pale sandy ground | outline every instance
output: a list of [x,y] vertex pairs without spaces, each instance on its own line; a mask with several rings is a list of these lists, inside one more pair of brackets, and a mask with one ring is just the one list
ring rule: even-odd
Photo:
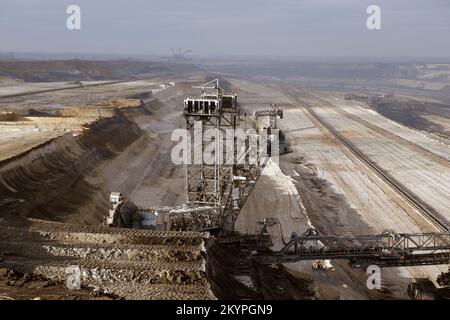
[[177,86],[165,90],[155,95],[161,103],[161,107],[153,109],[152,114],[137,117],[133,119],[147,134],[135,142],[128,148],[126,153],[121,154],[113,160],[107,162],[95,177],[99,182],[108,186],[111,191],[118,191],[122,192],[137,205],[144,208],[179,205],[185,202],[184,193],[184,167],[174,165],[170,159],[171,149],[174,143],[170,141],[172,130],[179,128],[183,128],[184,124],[180,115],[183,104],[183,88]]
[[[326,121],[340,132],[365,154],[370,156],[375,162],[379,164],[393,176],[407,186],[410,190],[443,215],[450,221],[450,213],[448,209],[450,205],[450,161],[440,162],[435,161],[419,150],[415,150],[408,145],[396,141],[336,112],[333,108],[319,104],[313,104],[314,110]],[[399,125],[394,126],[392,122],[380,116],[375,116],[373,111],[358,109],[359,117],[376,125],[384,128],[395,135],[399,136],[439,155],[445,159],[450,159],[450,147],[417,132]],[[338,108],[346,108],[346,103],[337,101],[332,104]]]
[[[77,85],[70,82],[42,82],[40,83],[24,83],[18,84],[4,83],[0,83],[0,96],[15,94],[31,92],[44,90],[71,87]],[[100,83],[106,83],[109,81],[83,81],[84,84],[89,85]]]
[[[364,166],[355,157],[328,135],[320,130],[297,101],[291,99],[291,104],[286,106],[284,119],[279,121],[280,128],[284,130],[293,150],[291,157],[300,157],[305,159],[308,169],[316,173],[318,177],[327,181],[336,193],[344,196],[349,206],[355,213],[344,210],[340,210],[338,215],[325,212],[320,216],[313,219],[325,225],[336,234],[356,234],[379,233],[386,229],[393,229],[399,232],[411,232],[434,231],[435,229]],[[311,99],[310,102],[318,113],[344,133],[367,154],[374,157],[378,164],[385,167],[401,181],[424,197],[435,207],[442,211],[448,207],[449,176],[448,169],[430,161],[403,145],[398,145],[347,119],[318,104]],[[237,223],[238,229],[245,232],[257,225],[256,221],[268,216],[274,216],[283,221],[283,231],[286,238],[292,230],[301,231],[307,227],[307,220],[304,215],[304,209],[292,193],[290,184],[286,185],[286,177],[263,175],[256,188],[242,211]],[[385,279],[384,285],[399,297],[403,297],[407,278],[414,277],[429,277],[434,281],[440,272],[448,269],[443,266],[384,269]],[[447,146],[434,141],[426,143],[431,138],[393,123],[370,111],[357,108],[358,116],[382,126],[389,130],[398,130],[400,136],[414,142],[416,134],[418,143],[442,156],[446,155]],[[265,96],[264,88],[239,81],[245,93],[239,97],[242,105],[252,107],[265,102],[264,98],[258,100],[257,95]],[[340,287],[335,284],[334,288],[342,298],[363,298],[365,293],[348,292],[348,283],[344,281]],[[357,272],[350,276],[352,282],[360,276],[362,284],[364,275]],[[298,270],[318,276],[299,263]],[[296,175],[295,164],[292,171],[286,174]],[[283,95],[280,90],[273,96],[277,97]],[[299,173],[304,165],[298,164]],[[340,273],[335,278],[346,277]]]
[[[79,88],[68,90],[44,93],[37,94],[20,97],[4,98],[0,99],[0,112],[7,111],[25,110],[30,108],[39,109],[58,109],[70,107],[76,107],[94,105],[100,100],[119,98],[124,98],[132,95],[151,91],[156,94],[164,89],[160,86],[165,83],[164,80],[159,81],[151,80],[139,80],[102,86]],[[35,84],[26,84],[25,88],[22,86],[18,89],[13,86],[0,87],[4,94],[10,94],[31,91],[36,91]],[[55,83],[50,85],[60,88],[68,86],[64,83]]]
[[60,132],[55,132],[49,131],[39,132],[37,128],[37,130],[16,130],[9,128],[3,128],[0,124],[0,161],[11,158],[42,144],[43,143],[64,134]]
[[94,121],[97,117],[25,117],[23,121],[7,122],[0,121],[0,161],[14,157],[23,153],[48,141],[63,135],[67,133],[71,133],[75,135],[82,131],[83,125]]
[[[322,98],[345,111],[354,115],[362,118],[402,138],[412,142],[419,146],[443,157],[450,161],[450,144],[446,145],[436,137],[436,135],[432,133],[422,131],[414,130],[404,126],[381,115],[377,112],[371,109],[364,102],[345,100],[342,94],[322,94]],[[424,118],[430,118],[430,120],[444,126],[450,130],[450,123],[446,118],[431,115]]]
[[[113,108],[104,105],[98,106],[97,102],[104,99],[125,98],[131,95],[152,91],[158,97],[165,90],[163,86],[164,82],[159,82],[147,80],[141,80],[110,85],[105,87],[82,88],[67,91],[46,93],[22,97],[9,98],[0,100],[0,112],[14,111],[20,113],[26,113],[30,108],[46,111],[50,110],[62,113],[64,117],[27,117],[22,121],[8,122],[0,121],[0,161],[13,157],[39,145],[69,132],[76,135],[82,130],[84,125],[92,122],[101,117],[111,117]],[[54,88],[61,88],[67,86],[67,82],[57,82],[53,83],[29,83],[17,85],[8,85],[0,86],[0,95]],[[85,84],[92,84],[107,81],[89,81]]]
[[282,235],[281,230],[278,226],[270,230],[272,238],[274,244],[273,249],[278,250],[283,247],[283,242],[289,241],[291,234],[295,232],[302,234],[308,229],[313,227],[310,222],[300,196],[297,191],[292,178],[284,174],[276,163],[269,161],[262,173],[251,195],[248,199],[237,220],[235,226],[237,231],[246,234],[255,234],[258,232],[257,223],[265,218],[274,217],[278,218],[282,227]]

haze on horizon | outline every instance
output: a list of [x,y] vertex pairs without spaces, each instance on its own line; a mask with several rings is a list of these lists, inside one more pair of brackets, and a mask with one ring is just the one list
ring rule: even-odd
[[[1,0],[0,5],[0,52],[87,53],[162,55],[170,55],[170,48],[190,49],[196,55],[237,55],[298,56],[424,57],[450,58],[450,1],[444,0],[240,0],[219,1],[215,0],[108,0]],[[67,30],[66,25],[66,9],[71,3],[81,7],[82,30]],[[373,3],[381,7],[382,30],[369,31],[366,27],[367,7]]]

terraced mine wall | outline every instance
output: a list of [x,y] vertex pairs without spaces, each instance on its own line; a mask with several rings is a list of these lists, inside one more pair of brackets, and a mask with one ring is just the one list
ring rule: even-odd
[[69,275],[73,275],[81,288],[96,291],[123,299],[215,299],[206,277],[206,243],[209,237],[209,233],[193,232],[167,232],[111,228],[100,226],[85,226],[42,221],[33,219],[12,220],[0,218],[0,268],[23,273],[30,279],[34,277],[42,277],[65,285],[69,279]]
[[[18,156],[0,162],[0,216],[7,215],[42,218],[50,220],[63,221],[70,216],[76,217],[78,223],[96,224],[100,223],[109,205],[107,188],[103,188],[102,181],[98,182],[88,177],[106,162],[125,152],[131,145],[139,140],[145,144],[149,139],[141,129],[120,109],[116,109],[112,117],[100,119],[88,126],[84,132],[76,136],[69,133],[48,141]],[[144,105],[131,111],[136,114],[149,112]]]

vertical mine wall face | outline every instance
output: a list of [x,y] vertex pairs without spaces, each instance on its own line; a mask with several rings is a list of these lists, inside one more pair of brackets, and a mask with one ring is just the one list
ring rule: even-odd
[[107,190],[102,190],[101,186],[87,181],[87,175],[100,166],[107,160],[113,159],[144,134],[134,122],[128,119],[120,110],[116,110],[115,116],[109,118],[101,119],[89,126],[89,130],[77,136],[68,133],[45,143],[19,156],[3,161],[0,165],[0,216],[7,215],[42,218],[53,220],[65,221],[68,216],[77,216],[76,221],[82,223],[100,223],[109,205],[107,201]]

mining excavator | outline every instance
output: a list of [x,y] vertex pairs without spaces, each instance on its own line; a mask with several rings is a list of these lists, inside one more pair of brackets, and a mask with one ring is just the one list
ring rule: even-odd
[[[259,238],[260,249],[254,252],[253,259],[261,264],[268,264],[294,262],[304,260],[314,260],[313,268],[321,261],[341,259],[348,260],[350,265],[354,268],[366,268],[371,265],[376,265],[381,268],[392,267],[435,265],[450,265],[450,232],[438,233],[419,233],[415,234],[397,233],[392,230],[387,230],[378,235],[340,236],[334,236],[320,235],[318,231],[312,228],[306,230],[303,234],[293,233],[288,241],[283,240],[284,245],[282,249],[275,251],[268,249],[271,243],[268,228],[278,226],[282,235],[281,225],[277,218],[268,218],[257,223],[260,229]],[[413,279],[407,290],[408,295],[413,299],[450,299],[450,268],[448,272],[443,272],[436,278],[436,285],[428,278]]]
[[[118,192],[111,193],[110,200],[112,207],[105,219],[105,223],[112,227],[121,227],[141,229],[194,231],[227,232],[233,231],[234,221],[256,183],[265,163],[258,161],[252,165],[220,165],[210,166],[203,164],[197,167],[193,166],[187,168],[186,189],[188,202],[185,206],[144,209],[138,207]],[[450,264],[450,233],[399,234],[391,230],[378,235],[346,236],[322,236],[314,229],[309,229],[303,234],[293,232],[288,242],[283,238],[284,247],[277,251],[270,250],[270,235],[267,228],[278,226],[283,235],[280,222],[274,218],[267,218],[258,223],[260,231],[257,237],[258,249],[252,257],[257,263],[266,264],[293,262],[303,260],[314,260],[313,267],[317,269],[327,269],[325,262],[334,259],[346,259],[354,268],[364,268],[370,265],[376,265],[380,267],[394,267]],[[274,104],[267,110],[255,112],[252,118],[241,111],[235,95],[227,95],[222,92],[217,79],[200,86],[202,93],[200,97],[186,98],[183,112],[188,128],[193,129],[195,123],[200,121],[203,125],[222,130],[225,124],[234,129],[240,124],[240,118],[255,129],[259,127],[258,117],[269,116],[270,123],[267,129],[277,129],[277,119],[283,118],[283,111]],[[441,274],[436,281],[437,286],[428,279],[414,279],[407,290],[412,299],[424,299],[430,296],[437,298],[449,298],[450,271]],[[198,177],[193,173],[200,173]]]
[[[202,155],[201,163],[192,162],[186,164],[186,204],[179,207],[152,208],[148,209],[140,208],[116,192],[111,193],[110,200],[112,207],[105,219],[105,223],[112,227],[143,228],[185,231],[193,231],[228,232],[233,231],[235,219],[248,198],[265,164],[273,156],[285,153],[289,148],[282,133],[277,128],[277,119],[283,118],[283,110],[275,104],[270,105],[269,109],[257,111],[251,116],[241,110],[236,94],[226,94],[219,85],[219,80],[215,79],[195,88],[201,90],[201,95],[185,98],[182,113],[186,123],[186,127],[191,137],[200,137],[202,150],[216,146],[216,150],[222,150],[224,146],[217,146],[222,141],[208,138],[205,133],[214,129],[228,138],[229,132],[237,133],[239,129],[247,129],[250,124],[249,132],[240,146],[236,137],[228,140],[233,146],[233,152],[224,156],[228,161],[218,161],[212,164],[204,160]],[[267,126],[263,128],[257,120],[265,116],[270,118]],[[198,123],[203,130],[195,132]],[[195,142],[191,152],[195,155]]]

